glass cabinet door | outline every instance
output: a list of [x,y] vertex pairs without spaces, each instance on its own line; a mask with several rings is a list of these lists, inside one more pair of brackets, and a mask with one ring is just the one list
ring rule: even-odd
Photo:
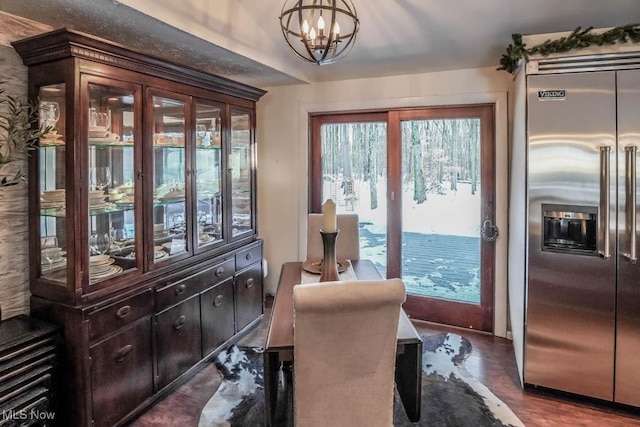
[[185,120],[185,101],[155,95],[152,100],[153,111],[153,223],[154,263],[163,261],[168,257],[188,253],[186,197],[185,185],[186,179]]
[[136,251],[136,220],[137,208],[135,204],[135,146],[141,142],[133,140],[138,131],[134,126],[134,91],[89,82],[88,86],[89,98],[87,116],[88,167],[87,172],[89,225],[88,223],[89,283],[94,284],[109,279],[137,266],[139,257]]
[[252,117],[249,111],[238,108],[231,108],[231,136],[229,162],[228,168],[230,169],[231,193],[232,237],[253,231],[252,191],[252,179],[254,167],[251,154],[252,144],[251,125]]
[[207,101],[200,101],[195,103],[195,171],[197,236],[196,241],[198,248],[224,241],[223,212],[223,188],[221,129],[221,106]]
[[40,277],[49,280],[56,285],[67,286],[67,245],[66,198],[66,179],[65,156],[67,144],[64,133],[65,127],[65,84],[53,84],[39,88],[39,104],[38,113],[41,127],[49,127],[50,131],[39,140],[39,180],[40,204],[39,217],[40,239]]

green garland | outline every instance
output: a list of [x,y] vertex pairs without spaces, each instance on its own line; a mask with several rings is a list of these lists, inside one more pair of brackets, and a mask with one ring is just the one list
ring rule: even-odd
[[544,43],[529,48],[523,43],[521,34],[512,34],[513,44],[508,45],[507,52],[500,58],[500,66],[496,70],[504,70],[512,74],[516,73],[521,59],[528,61],[530,55],[538,54],[544,56],[557,53],[561,53],[576,49],[586,48],[592,45],[602,46],[628,42],[636,43],[640,42],[640,24],[630,24],[613,28],[601,34],[592,34],[593,26],[581,31],[581,27],[576,28],[569,36],[554,40],[547,39]]

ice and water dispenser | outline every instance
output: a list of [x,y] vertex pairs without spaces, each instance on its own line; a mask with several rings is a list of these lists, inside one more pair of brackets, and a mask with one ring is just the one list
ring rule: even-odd
[[543,231],[542,242],[542,250],[547,251],[593,255],[597,255],[597,222],[598,208],[591,206],[547,204],[542,204]]

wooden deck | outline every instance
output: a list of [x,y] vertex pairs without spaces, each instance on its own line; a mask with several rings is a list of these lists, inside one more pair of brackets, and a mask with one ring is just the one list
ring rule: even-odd
[[[475,301],[473,296],[479,289],[478,271],[480,264],[480,237],[473,237],[406,232],[402,235],[403,243],[403,276],[408,292],[416,294],[442,297],[452,299],[457,294],[465,301],[475,302],[479,301],[479,292]],[[363,250],[383,246],[385,237],[383,234],[372,233],[367,227],[361,227],[360,233]],[[384,274],[385,270],[384,265],[374,260],[377,268]]]

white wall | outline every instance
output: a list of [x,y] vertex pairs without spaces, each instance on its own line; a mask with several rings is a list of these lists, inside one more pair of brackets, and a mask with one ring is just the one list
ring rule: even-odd
[[308,202],[308,116],[309,112],[328,111],[361,110],[378,108],[486,103],[496,103],[496,110],[497,220],[501,233],[496,245],[498,265],[496,271],[496,305],[495,328],[496,335],[505,336],[507,327],[507,234],[508,132],[508,98],[513,86],[513,78],[509,74],[491,67],[487,68],[388,77],[266,88],[268,92],[258,103],[258,180],[259,234],[265,241],[265,256],[270,263],[265,292],[275,293],[281,265],[285,262],[301,260],[304,255],[305,224]]

